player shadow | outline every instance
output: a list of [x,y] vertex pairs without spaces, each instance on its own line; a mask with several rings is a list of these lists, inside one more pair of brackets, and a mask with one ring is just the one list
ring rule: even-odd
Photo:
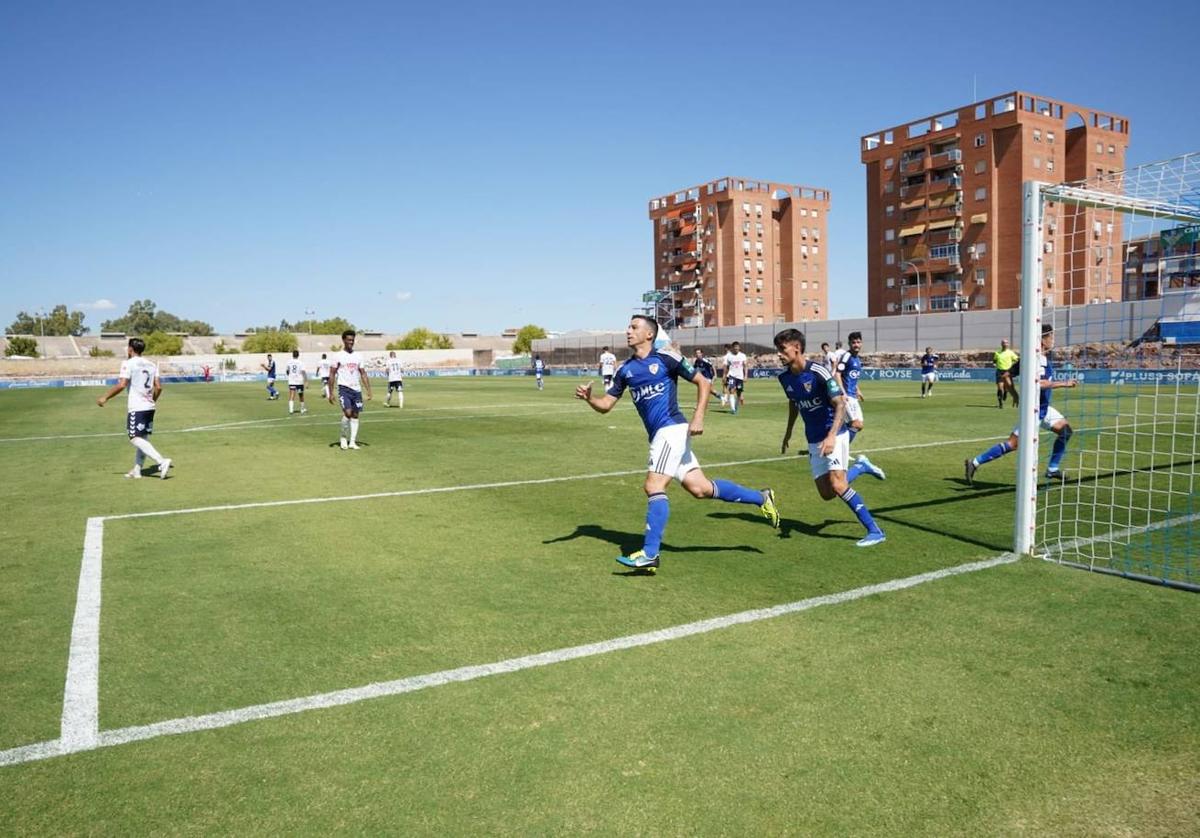
[[[356,443],[359,448],[367,448],[372,447],[370,443],[361,440]],[[327,447],[336,449],[340,447],[340,442],[337,441],[330,443]]]
[[[824,528],[833,525],[845,522],[832,519],[828,519],[816,524],[789,518],[781,517],[780,521],[779,538],[783,539],[790,538],[793,532],[812,537],[839,540],[857,540],[855,536],[844,536],[823,532]],[[717,519],[737,519],[761,525],[765,522],[761,514],[736,512],[711,512],[706,517]]]
[[[640,534],[634,535],[627,532],[611,530],[596,524],[578,525],[572,533],[543,541],[542,544],[552,544],[565,542],[581,538],[588,538],[609,543],[626,555],[641,547]],[[718,546],[704,546],[700,545],[686,546],[673,545],[664,541],[661,547],[662,551],[673,553],[743,552],[763,553],[760,549],[746,545]]]

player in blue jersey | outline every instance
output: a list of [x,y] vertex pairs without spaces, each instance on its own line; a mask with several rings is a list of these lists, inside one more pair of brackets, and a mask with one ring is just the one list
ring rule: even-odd
[[716,378],[716,371],[712,363],[704,355],[703,350],[698,348],[694,352],[694,356],[691,362],[693,369],[702,375],[711,382]]
[[545,364],[539,355],[535,355],[533,361],[533,369],[536,379],[536,385],[538,390],[544,390],[544,381],[543,377],[545,368]]
[[[860,403],[864,398],[859,386],[862,370],[860,354],[863,340],[861,332],[855,331],[848,335],[849,350],[844,350],[837,362],[835,377],[843,392],[845,408],[845,424],[849,429],[850,441],[852,444],[857,435],[864,428],[864,416]],[[863,473],[870,474],[880,480],[886,479],[885,472],[876,466],[864,455],[859,455],[847,471],[848,482],[852,482]]]
[[[1052,325],[1046,324],[1042,325],[1041,347],[1037,360],[1039,371],[1039,420],[1042,428],[1053,432],[1056,436],[1046,474],[1047,479],[1062,481],[1064,477],[1060,467],[1068,443],[1073,433],[1071,426],[1062,414],[1051,405],[1052,390],[1056,389],[1073,388],[1077,386],[1077,380],[1055,381],[1050,353],[1054,345],[1054,333]],[[1007,440],[1002,441],[964,463],[966,481],[971,485],[974,475],[980,466],[1018,449],[1019,445],[1019,425],[1013,429]]]
[[[599,413],[609,413],[625,391],[629,391],[650,438],[650,451],[644,487],[648,500],[643,548],[628,556],[620,556],[616,560],[625,566],[653,573],[659,565],[660,548],[669,513],[669,503],[666,489],[672,479],[676,479],[693,497],[756,505],[774,527],[779,528],[779,517],[771,489],[756,491],[726,480],[711,480],[704,475],[690,446],[690,437],[702,434],[704,415],[711,389],[708,379],[694,370],[678,355],[667,349],[655,350],[654,343],[659,331],[655,319],[635,314],[626,330],[627,343],[635,354],[618,368],[613,383],[602,396],[593,396],[590,382],[576,388],[575,395]],[[698,393],[695,411],[690,424],[677,406],[677,381],[681,378],[696,385]]]
[[841,498],[867,530],[866,535],[856,542],[857,546],[868,547],[884,542],[885,536],[872,517],[864,501],[850,485],[847,470],[849,455],[849,431],[845,424],[845,398],[832,373],[822,364],[810,362],[805,357],[806,337],[797,329],[786,329],[776,335],[774,341],[785,370],[778,378],[789,401],[788,420],[780,451],[786,454],[797,417],[802,417],[809,450],[811,470],[818,492],[823,500]]
[[266,363],[259,366],[267,372],[267,384],[268,400],[274,400],[278,398],[279,394],[274,386],[276,379],[276,364],[271,354],[267,354]]
[[925,354],[920,358],[921,372],[921,399],[932,394],[933,387],[937,379],[937,367],[939,356],[933,353],[931,347],[927,346],[925,349]]

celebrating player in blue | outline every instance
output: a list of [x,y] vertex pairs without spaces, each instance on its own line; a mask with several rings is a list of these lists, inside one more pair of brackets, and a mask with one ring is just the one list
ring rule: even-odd
[[278,399],[279,395],[274,385],[276,380],[276,364],[271,354],[267,354],[266,363],[259,366],[267,372],[267,384],[268,400],[273,400]]
[[[669,502],[666,489],[673,477],[695,498],[714,498],[728,502],[756,505],[773,526],[779,528],[779,517],[771,489],[756,491],[726,480],[711,480],[704,475],[690,446],[690,436],[703,434],[704,415],[711,389],[709,380],[688,366],[679,355],[667,349],[655,350],[654,343],[658,333],[658,324],[653,318],[635,314],[626,330],[627,342],[635,355],[620,366],[612,384],[603,396],[593,396],[590,382],[576,388],[575,395],[599,413],[610,412],[627,388],[650,438],[648,469],[644,485],[648,501],[643,548],[629,556],[618,557],[617,561],[625,566],[653,573],[659,565],[660,546],[669,516]],[[680,377],[698,387],[696,407],[690,424],[677,406],[677,381]]]
[[932,348],[927,346],[925,350],[925,354],[920,358],[921,370],[921,399],[932,394],[933,387],[937,379],[937,364],[940,357],[932,352]]
[[[1056,436],[1046,474],[1047,479],[1062,481],[1064,477],[1060,467],[1068,443],[1073,433],[1071,426],[1062,414],[1051,405],[1052,390],[1077,387],[1077,380],[1055,381],[1050,355],[1054,345],[1054,333],[1052,325],[1045,323],[1042,327],[1041,346],[1037,359],[1039,371],[1039,420],[1042,428],[1054,432]],[[974,458],[964,461],[965,477],[968,484],[972,483],[974,475],[980,466],[1018,449],[1019,445],[1019,425],[1012,430],[1008,439],[996,444]]]
[[868,547],[884,542],[885,536],[872,517],[864,501],[850,485],[847,475],[850,435],[845,423],[845,398],[831,372],[821,364],[809,362],[805,356],[806,337],[797,329],[786,329],[775,335],[774,342],[785,370],[778,378],[789,401],[788,420],[780,451],[786,454],[797,417],[802,417],[809,450],[811,470],[818,492],[823,500],[841,498],[867,530],[866,535],[855,544],[860,547]]

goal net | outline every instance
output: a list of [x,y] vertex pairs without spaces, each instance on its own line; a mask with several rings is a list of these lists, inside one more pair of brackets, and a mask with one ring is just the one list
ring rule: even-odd
[[[1021,441],[1038,440],[1041,444],[1020,446],[1016,549],[1066,564],[1200,591],[1200,510],[1198,477],[1200,417],[1200,153],[1116,172],[1095,168],[1088,179],[1062,184],[1026,183],[1024,195],[1023,285]],[[1078,384],[1046,391],[1039,388],[1037,354],[1050,340],[1054,346],[1046,353],[1055,381]],[[1043,410],[1038,397],[1049,391],[1051,410]]]

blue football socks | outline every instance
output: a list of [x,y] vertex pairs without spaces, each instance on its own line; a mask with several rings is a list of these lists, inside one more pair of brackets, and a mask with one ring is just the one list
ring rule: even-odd
[[657,493],[649,496],[646,517],[646,527],[643,550],[647,557],[657,557],[659,554],[663,535],[670,513],[668,496],[664,493]]
[[1007,441],[1002,441],[983,452],[974,459],[977,466],[1000,458],[1013,450]]
[[754,490],[726,480],[712,480],[714,493],[712,497],[728,502],[741,503],[761,506],[764,501],[761,491]]
[[877,532],[879,529],[866,505],[864,500],[857,493],[854,489],[849,488],[840,495],[841,498],[869,532]]
[[847,471],[847,482],[851,483],[864,473],[868,473],[868,469],[860,462],[854,462]]
[[1067,447],[1067,441],[1063,435],[1058,435],[1053,444],[1051,456],[1048,465],[1048,470],[1052,472],[1058,471]]

